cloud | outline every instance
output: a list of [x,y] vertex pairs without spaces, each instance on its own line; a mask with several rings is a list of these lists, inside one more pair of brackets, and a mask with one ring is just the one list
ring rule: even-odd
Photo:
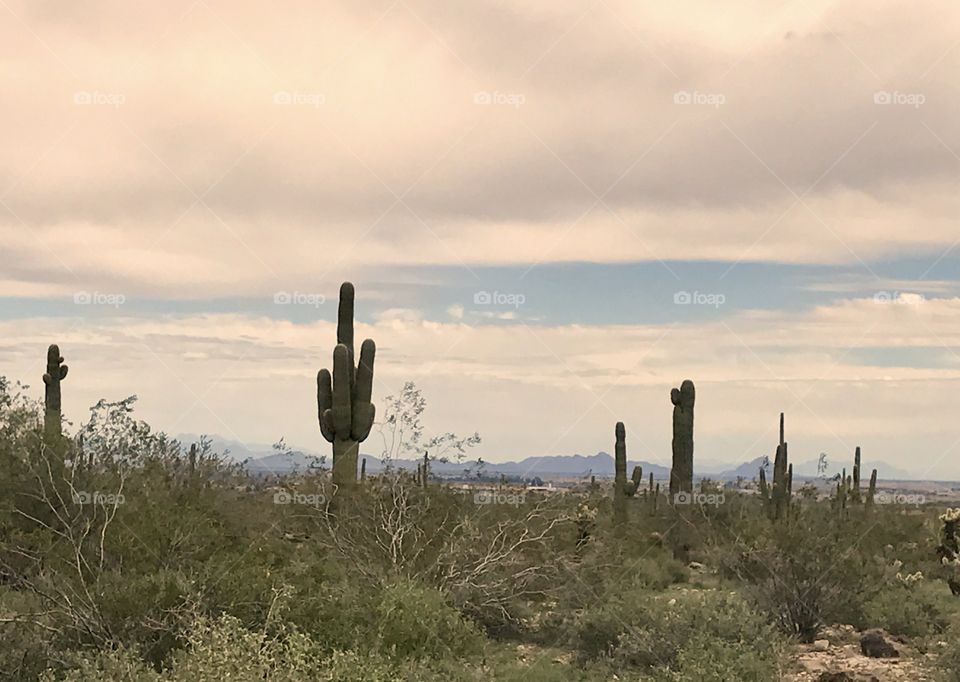
[[[792,448],[813,458],[823,451],[845,458],[857,444],[872,458],[944,476],[960,474],[949,454],[954,443],[952,397],[960,371],[960,299],[925,299],[921,305],[894,304],[863,297],[803,312],[749,311],[715,321],[639,325],[557,326],[523,323],[471,326],[458,321],[435,322],[401,310],[356,328],[357,338],[375,338],[378,346],[375,393],[378,402],[410,380],[422,386],[430,402],[428,421],[439,429],[483,433],[486,442],[477,453],[490,461],[547,453],[590,453],[609,448],[613,422],[627,422],[633,457],[669,462],[670,419],[669,390],[688,376],[698,385],[697,448],[704,459],[731,461],[769,454],[779,411],[786,411]],[[326,320],[303,324],[244,315],[197,315],[151,319],[122,317],[92,321],[35,319],[0,322],[0,369],[38,389],[46,343],[58,341],[72,370],[63,394],[68,415],[76,420],[99,398],[139,393],[141,414],[166,431],[214,432],[252,442],[270,442],[283,435],[289,442],[324,448],[315,431],[314,378],[318,369],[329,364],[336,326]],[[940,357],[940,366],[916,366],[895,360],[919,349],[927,358]]]
[[221,2],[173,2],[133,12],[121,2],[99,0],[74,13],[57,3],[13,2],[0,34],[13,56],[1,96],[8,141],[0,167],[0,246],[15,256],[7,279],[15,293],[53,284],[177,295],[267,292],[388,264],[457,264],[702,259],[849,263],[908,252],[938,254],[954,242],[958,94],[949,77],[960,64],[949,19],[959,12],[953,4],[815,2],[774,8],[750,2],[644,7],[621,0],[599,4],[480,2],[454,8],[416,0],[398,5],[371,1],[338,6],[291,2],[283,10]]

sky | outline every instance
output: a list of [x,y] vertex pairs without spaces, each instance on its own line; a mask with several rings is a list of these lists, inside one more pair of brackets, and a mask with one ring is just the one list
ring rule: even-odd
[[470,453],[490,461],[612,450],[615,421],[626,422],[630,459],[670,462],[671,390],[688,377],[696,382],[696,458],[735,463],[774,452],[779,411],[785,411],[793,461],[852,459],[854,448],[922,478],[960,479],[960,425],[955,410],[960,367],[960,80],[960,7],[950,2],[826,1],[545,2],[374,0],[275,3],[0,0],[0,372],[40,398],[46,346],[57,341],[71,370],[63,385],[65,414],[79,424],[97,400],[138,395],[138,415],[166,433],[209,433],[240,441],[327,449],[316,422],[315,375],[332,358],[338,284],[350,279],[357,287],[357,336],[377,341],[374,402],[414,380],[429,401],[425,421],[431,432],[481,433],[484,442]]

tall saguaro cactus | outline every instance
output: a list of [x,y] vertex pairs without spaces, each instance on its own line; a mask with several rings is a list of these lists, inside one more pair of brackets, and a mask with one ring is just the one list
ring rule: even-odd
[[674,406],[673,415],[672,466],[670,476],[670,485],[669,492],[672,499],[679,492],[693,492],[693,458],[694,442],[693,438],[694,418],[695,386],[691,380],[684,380],[679,389],[675,388],[671,390],[671,401]]
[[371,403],[375,352],[375,343],[369,338],[362,343],[358,364],[354,365],[354,336],[353,319],[355,290],[351,282],[344,282],[340,289],[336,346],[333,353],[333,372],[323,368],[317,375],[318,416],[321,433],[333,445],[333,483],[342,488],[349,488],[356,484],[359,443],[367,438],[374,422],[375,406]]
[[45,387],[45,401],[44,432],[48,440],[52,442],[57,440],[62,434],[62,408],[60,383],[68,375],[68,366],[63,364],[64,359],[60,354],[59,345],[53,344],[48,347],[46,372],[43,376]]
[[628,486],[626,472],[627,461],[625,437],[625,425],[621,422],[617,422],[615,428],[615,472],[613,510],[614,508],[614,523],[618,525],[622,524],[626,521],[627,511],[626,507]]

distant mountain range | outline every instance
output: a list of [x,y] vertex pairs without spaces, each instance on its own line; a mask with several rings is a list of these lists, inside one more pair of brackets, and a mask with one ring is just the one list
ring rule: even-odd
[[[322,463],[329,468],[331,461],[327,454],[315,452],[305,448],[291,447],[283,452],[271,445],[246,443],[214,435],[209,437],[214,452],[225,454],[232,462],[245,462],[245,468],[253,474],[283,474],[299,471],[305,471]],[[585,478],[590,476],[609,477],[614,476],[614,458],[608,453],[602,451],[592,455],[568,455],[534,456],[518,461],[484,463],[483,471],[489,475],[504,475],[523,478],[544,477]],[[760,457],[737,465],[727,463],[705,462],[696,468],[696,476],[721,480],[754,479],[765,457]],[[909,473],[886,463],[864,459],[864,480],[868,479],[870,470],[877,468],[879,478],[885,480],[911,480]],[[463,475],[469,470],[476,474],[476,459],[457,463],[432,462],[433,474],[449,477]],[[657,480],[669,478],[669,467],[645,461],[628,461],[627,474],[631,475],[634,465],[642,466],[644,478],[652,472]],[[817,478],[817,459],[794,464],[794,475],[801,478]],[[420,459],[398,459],[390,462],[395,469],[415,471]],[[382,470],[383,465],[379,457],[364,453],[367,460],[367,472],[374,474]],[[845,465],[851,474],[852,455],[849,462],[828,462],[827,477],[838,474]],[[199,442],[200,436],[193,434],[181,434],[176,437],[182,443]]]

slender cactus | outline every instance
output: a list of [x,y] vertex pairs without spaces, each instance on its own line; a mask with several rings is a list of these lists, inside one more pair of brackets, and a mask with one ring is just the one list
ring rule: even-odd
[[361,462],[360,478],[361,482],[366,482],[366,463],[367,459],[364,457]]
[[851,502],[854,504],[859,504],[861,499],[860,490],[861,466],[861,450],[860,446],[857,446],[855,452],[855,460],[852,477],[851,498]]
[[781,518],[789,504],[790,493],[787,480],[789,467],[788,462],[788,443],[784,442],[782,445],[778,445],[775,458],[774,469],[772,497],[774,518]]
[[674,406],[673,415],[672,466],[670,476],[670,491],[671,500],[678,492],[693,492],[694,416],[695,388],[692,380],[684,380],[679,389],[675,388],[671,390],[671,401]]
[[642,481],[642,466],[636,465],[632,472],[631,480],[627,481],[625,490],[628,497],[633,497],[641,487]]
[[339,487],[348,488],[356,484],[359,444],[367,438],[374,422],[375,407],[371,401],[375,352],[375,344],[369,338],[362,343],[358,364],[354,365],[354,286],[346,281],[341,287],[338,315],[337,344],[333,353],[333,372],[322,368],[317,376],[318,417],[322,434],[333,446],[333,481]]
[[625,437],[625,425],[621,422],[617,422],[615,429],[615,477],[613,494],[614,520],[615,525],[621,525],[626,522],[627,516],[626,502],[627,492],[626,463],[627,459]]
[[770,495],[769,488],[766,477],[765,469],[761,466],[759,470],[759,490],[761,498],[765,503],[769,503]]
[[877,477],[877,469],[873,469],[870,478],[866,501],[866,508],[872,508],[875,500]]
[[59,345],[53,344],[48,347],[46,372],[43,376],[43,381],[45,385],[45,398],[44,431],[48,444],[57,443],[62,435],[62,409],[61,382],[68,375],[68,366],[63,364],[64,359],[60,354]]
[[196,472],[197,456],[197,448],[195,443],[190,446],[188,457],[188,470],[190,479],[192,480]]

